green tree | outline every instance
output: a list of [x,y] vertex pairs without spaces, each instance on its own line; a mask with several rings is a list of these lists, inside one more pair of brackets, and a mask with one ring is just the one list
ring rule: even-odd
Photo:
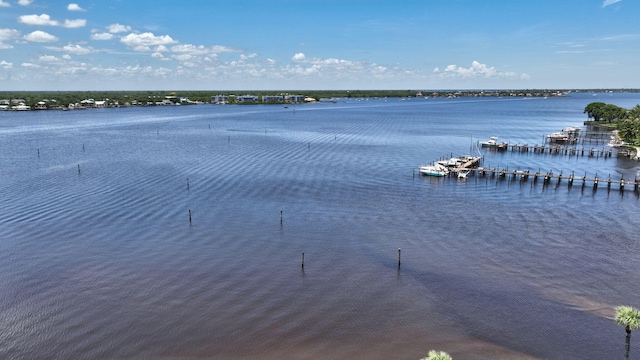
[[629,306],[619,306],[615,308],[616,313],[615,316],[615,322],[619,325],[625,328],[626,333],[626,337],[625,352],[624,359],[627,360],[629,359],[631,331],[637,329],[640,325],[640,310]]
[[612,123],[612,122],[621,120],[625,118],[627,114],[627,110],[616,105],[612,104],[606,104],[603,109],[603,117],[608,123]]
[[636,106],[627,112],[627,118],[631,120],[638,121],[640,121],[640,105],[636,105]]
[[585,113],[587,113],[589,119],[593,119],[595,121],[600,121],[602,118],[604,114],[604,109],[606,105],[604,102],[592,102],[585,107],[584,112]]
[[420,360],[452,360],[451,356],[445,352],[441,351],[439,352],[434,350],[430,350],[427,357]]

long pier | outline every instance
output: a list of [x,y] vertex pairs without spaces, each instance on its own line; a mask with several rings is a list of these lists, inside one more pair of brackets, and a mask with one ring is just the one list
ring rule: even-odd
[[514,152],[518,152],[543,154],[547,153],[557,155],[581,156],[598,157],[611,157],[615,154],[617,156],[629,156],[632,154],[628,150],[619,148],[613,148],[607,149],[603,148],[599,149],[595,148],[590,148],[562,145],[539,145],[517,144],[503,144],[500,148],[494,147],[485,147],[484,150],[501,151],[508,150]]
[[516,170],[500,169],[496,168],[492,169],[479,167],[475,168],[465,168],[461,167],[456,169],[456,172],[474,173],[478,176],[485,176],[518,179],[522,181],[527,181],[530,177],[534,182],[541,181],[545,183],[549,183],[554,179],[558,184],[565,179],[569,187],[576,183],[584,187],[588,183],[596,189],[601,183],[609,188],[613,185],[617,186],[621,190],[628,188],[632,188],[636,191],[640,190],[640,179],[634,177],[633,181],[622,178],[615,180],[610,177],[604,178],[600,178],[596,173],[595,177],[579,176],[575,176],[573,172],[569,175],[563,175],[562,172],[555,174],[551,171],[542,174],[539,169],[536,173],[529,170]]

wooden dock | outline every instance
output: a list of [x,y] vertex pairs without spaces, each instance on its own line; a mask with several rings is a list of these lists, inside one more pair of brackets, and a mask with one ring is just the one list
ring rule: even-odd
[[612,184],[620,189],[631,188],[636,191],[640,190],[640,179],[636,178],[632,180],[621,178],[618,180],[613,179],[609,176],[606,178],[600,178],[596,173],[595,177],[579,176],[575,176],[573,172],[569,175],[563,175],[563,173],[555,174],[551,171],[542,174],[539,169],[536,173],[529,170],[524,170],[492,169],[479,167],[473,168],[466,168],[460,167],[455,171],[473,173],[477,176],[482,176],[497,177],[517,179],[521,181],[526,181],[530,179],[535,182],[540,181],[548,183],[556,181],[559,185],[564,179],[570,187],[576,183],[584,187],[588,184],[596,188],[601,184],[611,188]]
[[564,145],[548,145],[508,144],[504,144],[501,148],[491,147],[482,148],[485,149],[495,151],[503,151],[508,150],[514,152],[528,153],[561,155],[576,156],[602,157],[623,156],[631,156],[631,152],[624,148],[611,148],[607,149],[603,148],[589,148]]

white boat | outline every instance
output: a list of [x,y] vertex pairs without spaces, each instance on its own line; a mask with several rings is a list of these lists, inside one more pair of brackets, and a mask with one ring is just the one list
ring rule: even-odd
[[445,160],[436,161],[436,164],[449,169],[458,167],[462,164],[464,163],[463,159],[455,157],[452,157],[451,159]]
[[557,132],[547,135],[547,139],[548,138],[550,142],[573,142],[577,141],[577,138],[572,134],[564,132]]
[[496,148],[500,150],[503,150],[507,148],[508,144],[509,143],[503,142],[499,142],[497,141],[498,137],[494,136],[489,139],[490,140],[484,141],[480,141],[479,143],[481,147]]
[[462,170],[464,171],[460,171],[457,173],[457,177],[460,179],[466,179],[468,174],[470,173],[470,170]]
[[480,145],[483,147],[493,147],[497,146],[498,143],[497,142],[498,137],[494,136],[492,136],[489,140],[485,141],[480,141]]
[[420,167],[419,170],[421,175],[440,177],[446,176],[449,172],[449,170],[445,167],[439,164],[435,164],[433,165],[425,165]]

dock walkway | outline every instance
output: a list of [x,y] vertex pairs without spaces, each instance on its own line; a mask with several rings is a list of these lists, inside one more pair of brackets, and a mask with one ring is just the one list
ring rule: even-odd
[[462,172],[468,172],[476,174],[477,176],[506,177],[518,178],[522,181],[526,181],[531,177],[535,183],[539,179],[546,183],[556,180],[559,184],[562,180],[566,180],[568,185],[571,186],[576,182],[581,182],[581,186],[586,186],[587,182],[595,188],[604,183],[609,189],[613,184],[618,186],[621,191],[626,187],[632,188],[637,191],[640,190],[640,179],[636,178],[632,181],[627,179],[622,178],[618,180],[614,180],[610,176],[606,178],[599,178],[596,173],[595,177],[579,176],[575,176],[573,172],[571,175],[555,174],[551,171],[546,173],[538,172],[533,173],[529,170],[523,171],[524,170],[492,169],[479,167],[475,168],[460,168],[455,170]]

